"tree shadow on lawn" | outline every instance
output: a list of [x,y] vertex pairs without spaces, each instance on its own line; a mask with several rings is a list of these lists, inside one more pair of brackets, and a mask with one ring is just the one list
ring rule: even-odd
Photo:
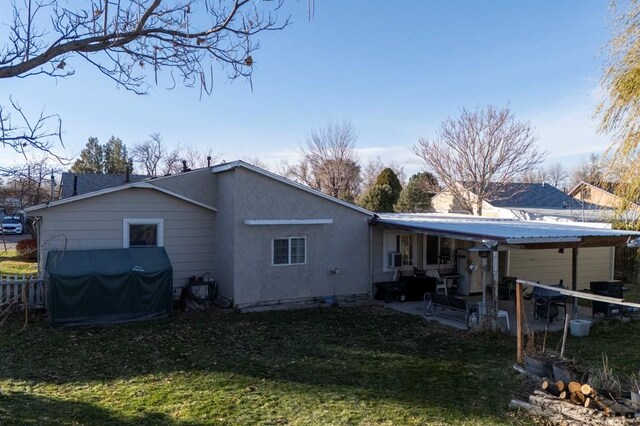
[[75,402],[18,392],[3,393],[0,396],[0,425],[23,425],[27,424],[44,425],[78,424],[135,426],[141,424],[176,425],[186,425],[186,423],[176,422],[162,413],[141,413],[133,419],[128,420],[124,418],[116,416],[112,413],[93,404],[82,402]]
[[[519,381],[510,369],[515,349],[512,339],[495,335],[477,335],[445,329],[414,317],[369,307],[345,308],[218,315],[209,313],[177,315],[166,321],[122,325],[98,328],[49,328],[42,324],[31,325],[24,333],[0,338],[0,378],[36,383],[42,382],[60,384],[112,381],[148,375],[184,373],[205,386],[219,386],[217,373],[232,373],[241,386],[250,386],[262,380],[299,384],[315,392],[339,392],[369,399],[387,399],[422,407],[440,407],[467,415],[485,415],[497,410],[493,401],[502,401],[505,411],[510,397],[504,390],[516,387]],[[477,404],[460,404],[467,399]]]

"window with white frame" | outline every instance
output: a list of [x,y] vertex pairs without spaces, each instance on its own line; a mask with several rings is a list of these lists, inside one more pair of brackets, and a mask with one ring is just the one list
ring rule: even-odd
[[397,240],[397,250],[401,255],[402,263],[401,261],[402,266],[413,266],[413,234],[405,234],[403,235],[398,235]]
[[291,265],[306,264],[306,237],[293,237],[291,238],[279,238],[273,240],[273,265]]
[[123,248],[136,247],[163,247],[163,219],[131,218],[125,218],[123,221]]

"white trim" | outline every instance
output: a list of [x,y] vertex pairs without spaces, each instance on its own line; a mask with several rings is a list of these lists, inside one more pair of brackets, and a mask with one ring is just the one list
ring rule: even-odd
[[243,221],[245,225],[314,225],[329,224],[333,224],[333,219],[280,219],[274,220],[264,219],[266,220],[258,219],[248,219]]
[[145,181],[141,182],[131,183],[101,190],[90,192],[84,194],[66,198],[28,208],[24,210],[29,213],[57,206],[99,196],[133,188],[152,189],[182,200],[201,207],[217,212],[216,208],[207,205],[184,196],[149,183]]
[[304,185],[273,173],[240,160],[211,167],[211,173],[217,173],[232,170],[239,167],[247,169],[262,175],[276,180],[287,185],[297,188],[312,194],[328,200],[372,217],[374,216],[374,213],[358,206],[328,195]]
[[160,218],[123,218],[123,248],[129,248],[130,232],[129,225],[136,224],[142,224],[157,225],[157,247],[164,247],[164,219]]
[[582,241],[582,239],[578,237],[537,237],[521,238],[515,237],[517,238],[506,238],[506,244],[521,244],[544,243],[578,243]]
[[[307,265],[307,237],[300,236],[296,237],[276,237],[272,238],[271,247],[272,248],[271,265],[275,267],[286,266],[292,266]],[[288,263],[274,264],[275,246],[275,240],[288,240]],[[304,239],[304,263],[291,263],[291,239]]]

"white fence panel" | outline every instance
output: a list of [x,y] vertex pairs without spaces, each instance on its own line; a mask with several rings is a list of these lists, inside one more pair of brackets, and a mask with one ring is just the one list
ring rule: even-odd
[[28,304],[30,308],[39,308],[45,306],[45,296],[44,281],[40,277],[23,274],[7,275],[0,274],[0,306],[8,307],[13,304],[16,308],[21,307],[24,303],[24,293],[26,290],[28,297]]

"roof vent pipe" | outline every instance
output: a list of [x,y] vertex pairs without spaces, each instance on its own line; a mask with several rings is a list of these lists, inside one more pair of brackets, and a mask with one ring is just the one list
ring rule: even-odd
[[182,160],[183,168],[182,172],[187,172],[191,170],[191,169],[187,167],[187,162],[186,160]]
[[76,196],[77,194],[78,176],[76,175],[74,175],[73,187],[73,191],[72,196]]
[[130,169],[127,165],[126,169],[125,182],[125,183],[129,183],[130,181]]
[[51,173],[50,182],[50,202],[54,201],[55,182],[55,179],[54,174],[52,169]]
[[211,167],[211,162],[212,158],[211,156],[207,156],[207,162],[208,166],[206,167]]

